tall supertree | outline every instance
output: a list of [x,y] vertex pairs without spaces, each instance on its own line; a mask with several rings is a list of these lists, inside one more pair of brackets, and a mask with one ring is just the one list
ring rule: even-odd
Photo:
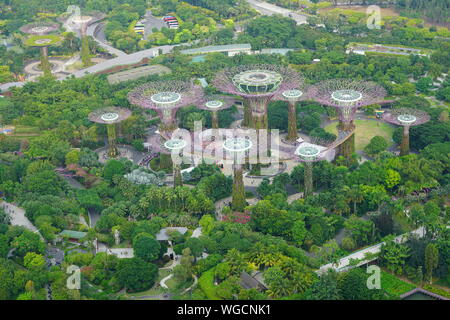
[[387,122],[397,125],[403,126],[403,133],[401,145],[400,150],[400,156],[409,154],[410,147],[409,146],[409,128],[412,126],[417,126],[425,123],[429,121],[430,117],[427,113],[420,110],[407,108],[402,108],[398,109],[395,109],[388,111],[383,114],[383,119]]
[[40,66],[45,76],[51,76],[52,74],[51,69],[51,65],[48,59],[48,47],[53,46],[51,45],[56,45],[62,41],[62,37],[57,35],[51,34],[46,35],[33,35],[26,39],[24,43],[26,46],[33,47],[37,47],[41,49],[41,61]]
[[233,164],[233,172],[234,174],[232,190],[232,208],[233,210],[242,212],[246,205],[245,194],[245,190],[243,180],[243,165],[245,162],[245,158],[249,150],[252,148],[253,144],[251,140],[246,138],[240,137],[227,138],[223,143],[223,149],[231,155],[231,159]]
[[107,124],[108,146],[108,157],[113,158],[117,157],[119,154],[116,141],[117,136],[116,129],[116,125],[131,116],[131,112],[129,109],[114,107],[108,107],[100,109],[91,112],[88,116],[89,120],[96,123],[101,124]]
[[354,118],[357,108],[369,105],[382,101],[386,94],[385,89],[373,82],[358,81],[347,79],[334,79],[324,81],[309,88],[307,96],[324,105],[336,108],[339,114],[338,134],[341,135],[344,133],[353,132],[346,141],[341,144],[339,148],[339,154],[350,160],[352,154],[355,150],[355,137],[354,133],[355,127],[354,122]]
[[[166,141],[163,146],[165,148],[161,148],[161,152],[165,153],[165,149],[166,150],[168,151],[170,155],[175,155],[181,156],[182,154],[182,150],[186,147],[187,143],[186,141],[182,139],[175,138]],[[172,161],[173,165],[173,171],[174,187],[180,186],[183,184],[181,170],[181,161]]]
[[304,93],[304,89],[296,88],[297,89],[286,90],[279,93],[275,99],[289,102],[288,103],[288,131],[287,135],[286,140],[293,142],[297,140],[299,136],[298,135],[297,122],[296,107],[296,103],[301,100],[305,99],[306,95]]
[[21,32],[31,35],[32,36],[25,40],[25,45],[32,47],[39,47],[41,50],[41,62],[40,66],[45,76],[51,76],[51,66],[48,60],[48,47],[56,44],[60,42],[62,38],[56,35],[49,35],[49,34],[58,30],[60,26],[56,23],[37,22],[39,23],[32,23],[24,25],[20,29]]
[[[133,89],[128,95],[128,99],[130,103],[146,109],[151,109],[156,111],[160,117],[161,121],[159,127],[159,131],[164,140],[169,140],[173,132],[177,128],[176,117],[177,110],[183,107],[191,105],[200,105],[203,99],[203,87],[194,84],[192,81],[155,81],[146,83]],[[161,152],[160,159],[160,163],[171,163],[171,157]]]
[[329,150],[325,147],[318,144],[304,142],[295,149],[294,155],[294,159],[304,163],[304,198],[311,196],[313,193],[313,163],[318,161],[325,160],[327,152],[335,150]]
[[105,18],[107,16],[103,13],[98,11],[91,11],[93,12],[88,12],[82,15],[78,12],[74,12],[76,13],[71,15],[66,14],[62,15],[59,19],[69,29],[78,33],[80,37],[81,41],[81,57],[84,68],[93,64],[90,57],[89,40],[87,33],[87,27],[92,24],[97,22]]
[[251,113],[251,122],[250,127],[258,130],[268,128],[267,109],[268,104],[277,93],[297,88],[302,85],[303,80],[299,73],[289,68],[275,65],[244,65],[223,70],[217,74],[213,80],[213,85],[219,90],[230,94],[242,96],[244,99],[244,107],[250,107]]
[[235,104],[235,100],[233,97],[220,95],[208,95],[204,97],[204,101],[198,106],[201,109],[206,110],[211,112],[212,120],[212,129],[219,129],[218,111],[220,111],[231,107]]

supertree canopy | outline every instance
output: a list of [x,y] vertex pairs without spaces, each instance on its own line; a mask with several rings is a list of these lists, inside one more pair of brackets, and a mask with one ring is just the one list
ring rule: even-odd
[[[267,105],[277,93],[297,88],[304,82],[299,73],[289,68],[275,65],[244,65],[223,70],[216,75],[213,81],[214,86],[223,92],[241,96],[244,98],[244,125],[249,125],[256,129],[268,129],[267,116]],[[251,120],[248,119],[249,112],[251,112]]]
[[[324,105],[333,107],[337,109],[339,114],[339,119],[338,132],[355,132],[355,126],[353,122],[356,110],[361,107],[373,104],[382,101],[386,94],[385,89],[373,82],[359,81],[348,79],[334,79],[324,81],[309,88],[307,95],[310,98]],[[340,147],[339,154],[343,155],[345,158],[350,159],[352,154],[355,150],[355,139],[353,133],[349,137]]]
[[403,126],[403,134],[402,141],[400,149],[400,156],[409,154],[409,129],[411,126],[415,126],[423,124],[429,121],[430,117],[427,113],[420,110],[408,108],[401,108],[399,109],[395,109],[388,111],[383,114],[383,119],[387,122],[397,125]]
[[51,76],[51,67],[50,63],[48,59],[48,47],[59,43],[63,40],[61,36],[52,34],[46,35],[33,35],[26,39],[24,43],[26,46],[33,47],[37,47],[41,48],[41,62],[40,66],[45,76]]
[[251,140],[244,137],[235,137],[227,139],[223,142],[223,148],[231,157],[233,164],[234,177],[233,181],[232,192],[232,208],[233,210],[242,212],[246,205],[244,184],[243,181],[243,165],[245,162],[245,157],[249,150],[252,148],[253,144]]
[[38,35],[43,35],[51,33],[58,30],[60,26],[56,23],[44,22],[36,22],[34,23],[30,23],[25,25],[20,28],[20,31],[27,34]]
[[296,104],[297,102],[306,98],[305,89],[302,87],[298,87],[298,88],[282,91],[277,94],[276,100],[288,101],[288,129],[287,140],[293,142],[298,139],[297,119],[296,110]]
[[199,108],[205,110],[210,111],[212,115],[212,128],[216,129],[219,128],[218,111],[223,110],[229,108],[235,104],[235,100],[233,97],[220,95],[206,95],[202,103],[198,105]]
[[134,89],[128,94],[128,99],[130,103],[146,109],[152,109],[156,111],[161,118],[161,123],[159,129],[161,133],[168,132],[170,133],[177,128],[176,119],[176,113],[179,108],[191,105],[197,105],[201,104],[203,97],[203,91],[202,87],[195,85],[190,81],[155,81],[153,82],[149,82]]
[[116,131],[116,124],[130,117],[131,115],[131,111],[127,109],[123,108],[113,107],[107,107],[91,112],[88,116],[89,120],[96,123],[101,124],[107,124],[108,144],[108,157],[114,158],[118,156],[119,154],[117,147],[116,140],[117,136]]

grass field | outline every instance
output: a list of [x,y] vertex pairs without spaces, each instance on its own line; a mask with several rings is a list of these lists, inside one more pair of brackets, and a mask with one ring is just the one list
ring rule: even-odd
[[381,287],[389,293],[396,296],[399,296],[403,294],[416,288],[416,285],[406,282],[398,278],[394,275],[383,270],[382,269],[381,276]]
[[[392,136],[394,131],[394,127],[388,124],[374,120],[355,120],[354,122],[356,126],[355,136],[356,138],[356,150],[363,150],[366,145],[369,144],[370,140],[375,136],[381,136],[385,138],[389,145],[393,144],[392,140]],[[335,122],[323,128],[327,131],[332,133],[337,134],[337,127],[338,122]]]

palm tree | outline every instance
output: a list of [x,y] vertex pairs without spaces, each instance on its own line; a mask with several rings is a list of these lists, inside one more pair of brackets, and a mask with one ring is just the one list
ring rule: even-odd
[[356,214],[357,208],[357,203],[361,203],[362,202],[364,198],[364,194],[360,185],[352,185],[351,187],[346,190],[346,196],[349,201],[349,202],[353,202],[353,213]]

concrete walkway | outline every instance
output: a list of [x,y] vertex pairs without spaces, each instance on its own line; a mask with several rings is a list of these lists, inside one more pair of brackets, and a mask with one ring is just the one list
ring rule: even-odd
[[16,226],[22,226],[31,231],[38,234],[42,240],[44,239],[38,230],[30,221],[25,215],[25,210],[22,208],[18,207],[13,204],[2,201],[0,205],[10,217],[10,221],[11,225]]

